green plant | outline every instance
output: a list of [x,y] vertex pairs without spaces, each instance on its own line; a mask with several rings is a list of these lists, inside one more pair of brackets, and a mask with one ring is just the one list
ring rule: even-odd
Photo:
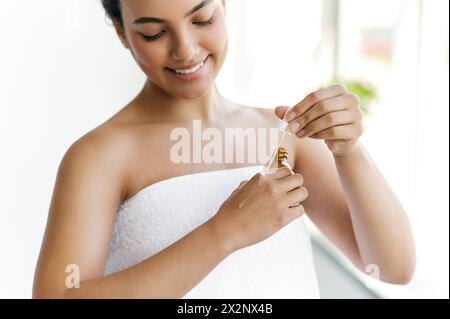
[[371,110],[371,106],[373,102],[377,100],[378,96],[377,90],[374,85],[366,81],[354,80],[336,79],[327,84],[326,86],[329,86],[337,84],[343,84],[347,88],[349,92],[356,95],[360,98],[361,102],[361,108],[363,112],[366,116],[370,114]]

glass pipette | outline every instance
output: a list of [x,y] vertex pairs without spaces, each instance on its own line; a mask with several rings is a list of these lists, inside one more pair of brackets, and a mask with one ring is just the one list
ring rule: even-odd
[[292,135],[292,134],[289,130],[289,124],[286,120],[286,116],[288,113],[287,111],[283,120],[279,120],[277,128],[278,128],[279,132],[279,136],[276,147],[273,149],[270,160],[264,167],[262,174],[264,175],[272,173],[272,171],[277,167],[273,167],[275,162],[278,158],[278,149],[282,144],[284,140],[287,135]]

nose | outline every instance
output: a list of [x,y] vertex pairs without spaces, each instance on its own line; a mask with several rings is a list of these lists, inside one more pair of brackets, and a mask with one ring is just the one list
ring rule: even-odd
[[173,47],[171,51],[171,56],[174,60],[185,61],[191,61],[195,59],[199,52],[199,48],[197,44],[196,39],[188,34],[185,33],[179,36],[178,36]]

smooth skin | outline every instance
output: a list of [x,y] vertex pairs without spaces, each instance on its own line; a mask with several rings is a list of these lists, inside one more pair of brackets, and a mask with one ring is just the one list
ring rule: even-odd
[[[172,144],[169,138],[172,129],[180,127],[191,128],[193,119],[201,120],[204,127],[215,127],[223,132],[227,128],[246,127],[269,128],[276,125],[276,116],[283,118],[288,108],[280,107],[274,111],[239,105],[221,97],[214,81],[225,59],[228,45],[225,20],[226,8],[224,1],[213,0],[189,16],[184,15],[198,5],[200,0],[129,0],[122,2],[123,27],[115,22],[117,35],[149,78],[139,95],[113,117],[78,140],[69,148],[60,164],[48,217],[48,221],[35,274],[33,298],[180,298],[198,284],[211,270],[232,253],[266,239],[305,213],[361,271],[369,264],[379,264],[382,281],[399,284],[409,283],[415,268],[414,244],[406,213],[359,141],[362,131],[359,101],[341,86],[314,92],[292,109],[291,128],[296,121],[307,131],[303,137],[289,136],[285,146],[290,150],[289,165],[268,176],[258,174],[241,184],[222,205],[215,216],[167,248],[136,265],[117,273],[105,276],[104,269],[117,210],[123,200],[129,198],[145,187],[171,177],[207,171],[248,166],[240,164],[196,164],[176,165],[170,161],[169,154]],[[209,55],[202,78],[189,82],[177,79],[165,67],[177,68],[201,61]],[[66,265],[79,265],[81,280],[80,288],[66,289]],[[167,19],[166,23],[135,24],[136,19],[149,16]],[[149,42],[143,37],[159,35],[157,40]],[[199,24],[212,18],[213,24]]]

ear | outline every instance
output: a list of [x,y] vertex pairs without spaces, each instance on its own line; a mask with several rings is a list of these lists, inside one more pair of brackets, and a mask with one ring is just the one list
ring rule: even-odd
[[123,26],[118,22],[113,22],[114,26],[114,27],[119,38],[123,45],[126,49],[129,49],[128,41],[127,40]]

